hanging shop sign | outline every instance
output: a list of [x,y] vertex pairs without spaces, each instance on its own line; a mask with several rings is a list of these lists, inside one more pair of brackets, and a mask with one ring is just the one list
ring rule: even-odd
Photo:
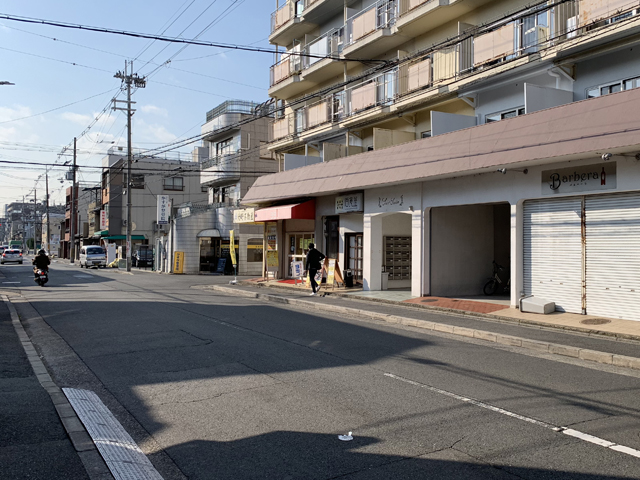
[[[169,223],[170,207],[170,197],[167,195],[158,195],[157,200],[157,225],[165,225]],[[107,227],[101,227],[102,230]]]
[[255,208],[246,208],[244,209],[238,209],[234,210],[233,215],[233,223],[254,223],[255,219]]
[[[230,249],[231,262],[234,267],[237,265],[235,248],[231,248]],[[234,230],[230,230],[230,245],[232,245],[235,247],[235,245]]]
[[353,212],[362,212],[364,208],[363,195],[362,193],[356,193],[354,194],[337,196],[335,200],[335,213],[338,214]]
[[572,193],[586,191],[592,191],[609,190],[617,188],[616,166],[616,162],[609,162],[583,166],[581,166],[542,171],[542,195],[555,195]]
[[106,210],[100,210],[100,230],[102,231],[108,229],[107,214]]

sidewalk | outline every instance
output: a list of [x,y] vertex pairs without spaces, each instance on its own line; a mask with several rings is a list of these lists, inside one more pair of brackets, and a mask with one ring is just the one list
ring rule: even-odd
[[88,475],[61,422],[51,398],[38,381],[12,323],[9,310],[4,302],[0,302],[0,419],[0,462],[1,468],[0,477],[16,479],[22,478],[37,479],[63,478],[68,479],[88,479]]
[[[539,315],[523,313],[509,307],[504,301],[494,304],[477,300],[467,300],[455,302],[451,299],[440,299],[433,297],[409,298],[408,292],[386,292],[385,298],[377,298],[361,291],[322,290],[325,296],[309,296],[309,290],[299,286],[272,282],[267,283],[253,279],[234,286],[210,285],[196,287],[214,290],[222,294],[243,296],[301,307],[311,314],[315,310],[331,313],[372,318],[394,324],[399,324],[456,335],[475,338],[499,344],[526,348],[540,352],[640,370],[640,322],[612,319],[610,323],[602,325],[591,325],[580,322],[587,320],[599,320],[588,316],[562,313]],[[463,308],[478,308],[492,304],[497,309],[488,313],[467,310]],[[435,303],[446,304],[445,300],[456,306],[429,306]],[[389,294],[397,293],[399,299],[395,302]]]

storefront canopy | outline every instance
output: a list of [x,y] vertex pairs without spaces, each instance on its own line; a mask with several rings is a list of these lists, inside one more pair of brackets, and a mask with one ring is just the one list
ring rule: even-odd
[[277,206],[261,209],[255,211],[255,222],[262,222],[292,219],[315,219],[315,200],[311,200],[306,202],[286,205]]
[[96,231],[94,234],[94,236],[108,236],[109,232],[109,230],[103,230],[101,231]]
[[200,238],[204,238],[221,237],[220,233],[218,229],[206,229],[198,233],[197,237]]
[[640,147],[640,89],[632,89],[490,123],[330,161],[259,177],[242,200],[242,205],[255,205],[286,200],[302,196],[318,196],[371,188],[482,173],[495,173],[496,169],[512,166],[523,167],[540,164],[589,158],[599,158],[603,152],[618,153],[636,153]]
[[[114,236],[103,237],[100,239],[105,240],[126,240],[126,235],[112,235]],[[144,235],[131,235],[131,240],[144,240],[146,239]]]

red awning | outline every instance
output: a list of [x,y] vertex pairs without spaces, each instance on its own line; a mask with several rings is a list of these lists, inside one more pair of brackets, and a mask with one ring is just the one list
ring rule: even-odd
[[315,200],[311,200],[306,202],[301,203],[277,206],[261,209],[255,211],[255,222],[264,222],[291,219],[315,219]]

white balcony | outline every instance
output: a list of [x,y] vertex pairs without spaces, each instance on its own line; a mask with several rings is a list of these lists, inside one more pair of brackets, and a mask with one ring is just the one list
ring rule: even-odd
[[234,154],[211,157],[201,164],[201,185],[205,185],[213,187],[233,184],[240,180],[241,176],[241,167],[242,151]]

